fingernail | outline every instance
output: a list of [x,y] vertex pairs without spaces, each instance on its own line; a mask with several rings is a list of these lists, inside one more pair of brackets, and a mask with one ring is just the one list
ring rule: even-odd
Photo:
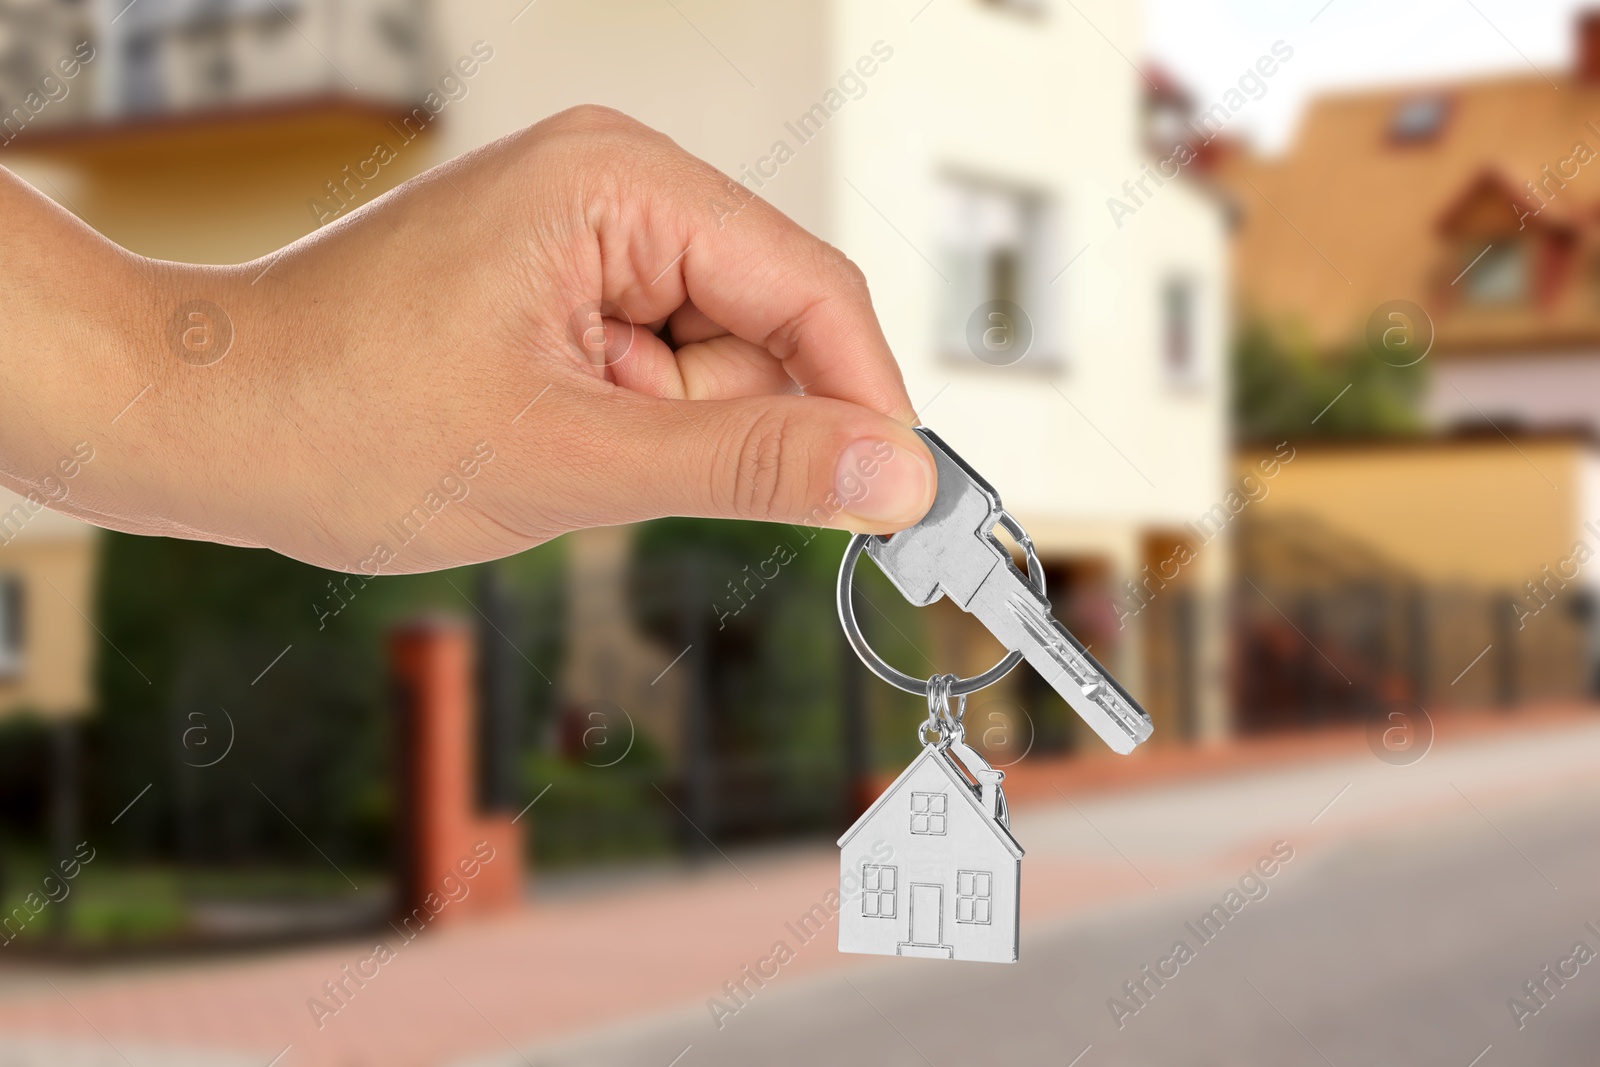
[[861,439],[845,450],[836,468],[835,491],[848,513],[872,523],[909,524],[921,518],[931,504],[934,484],[932,464],[920,455],[878,439]]

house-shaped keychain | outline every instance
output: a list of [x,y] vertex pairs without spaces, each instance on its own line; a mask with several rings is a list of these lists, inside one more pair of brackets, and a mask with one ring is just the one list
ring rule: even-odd
[[[836,604],[847,641],[874,675],[905,692],[927,696],[929,717],[918,731],[924,750],[840,839],[840,951],[1012,963],[1018,959],[1021,847],[1011,833],[1000,773],[965,743],[962,722],[966,696],[996,682],[1025,659],[1116,752],[1125,754],[1151,735],[1151,718],[1054,617],[1045,594],[1045,572],[1025,528],[1004,510],[995,489],[925,426],[916,428],[939,468],[936,501],[918,524],[886,537],[857,533],[846,546],[836,587]],[[865,552],[911,604],[922,606],[946,598],[981,621],[1008,651],[998,663],[971,678],[939,673],[924,681],[892,667],[870,647],[853,612],[852,581],[857,561]],[[998,527],[1021,547],[1028,563],[1025,577],[994,533]]]
[[1024,851],[1009,831],[1007,806],[1000,785],[1004,776],[958,739],[950,745],[925,744],[922,752],[840,838],[842,899],[839,920],[840,951],[992,962],[1014,962],[1018,959],[1020,862]]

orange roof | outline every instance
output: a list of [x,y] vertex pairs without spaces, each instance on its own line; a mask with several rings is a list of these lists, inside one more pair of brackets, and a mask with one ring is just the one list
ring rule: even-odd
[[[1232,193],[1240,213],[1235,245],[1236,282],[1243,311],[1301,322],[1319,345],[1333,346],[1359,339],[1371,312],[1389,300],[1409,299],[1426,308],[1436,324],[1438,353],[1600,344],[1600,83],[1555,75],[1530,74],[1324,96],[1312,105],[1292,147],[1279,159],[1225,156],[1215,178]],[[1501,306],[1466,301],[1460,274],[1479,250],[1513,241],[1529,242],[1530,298]],[[1409,139],[1396,131],[1396,118],[1408,104],[1417,122]]]

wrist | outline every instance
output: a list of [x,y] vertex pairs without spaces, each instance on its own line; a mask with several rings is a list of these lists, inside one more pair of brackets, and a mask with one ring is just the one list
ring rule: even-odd
[[0,306],[6,307],[6,327],[0,331],[0,482],[28,496],[42,494],[67,512],[77,508],[55,500],[63,461],[83,456],[86,443],[97,451],[123,402],[115,399],[145,372],[151,346],[140,334],[139,300],[161,284],[160,268],[115,246],[0,168],[0,217],[7,218],[7,232],[0,246]]
[[[213,383],[199,380],[210,362],[209,323],[187,317],[190,303],[202,296],[214,306],[232,303],[235,270],[189,266],[146,259],[112,244],[46,201],[17,214],[26,220],[20,234],[0,251],[0,295],[6,298],[10,328],[0,343],[0,482],[55,509],[109,527],[139,533],[206,533],[205,517],[189,505],[196,483],[215,486],[199,460],[229,420],[221,417]],[[0,207],[12,199],[44,199],[20,183],[0,180]],[[228,495],[222,491],[207,503],[223,503]]]
[[137,280],[123,288],[121,306],[109,316],[106,327],[115,356],[105,371],[109,399],[101,407],[105,463],[101,470],[116,487],[116,503],[135,524],[123,527],[146,533],[172,533],[240,544],[256,544],[243,533],[259,525],[256,506],[267,486],[278,486],[291,477],[295,442],[264,413],[263,391],[283,388],[283,342],[291,315],[270,303],[261,289],[250,286],[251,267],[193,266],[128,257]]

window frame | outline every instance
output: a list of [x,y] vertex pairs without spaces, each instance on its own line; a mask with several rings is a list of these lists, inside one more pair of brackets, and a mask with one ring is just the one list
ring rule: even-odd
[[[1068,261],[1062,257],[1065,203],[1059,192],[1037,181],[1005,177],[957,165],[941,167],[934,172],[937,199],[955,190],[965,197],[998,196],[1021,202],[1023,234],[1034,239],[1019,248],[1015,269],[1017,280],[1012,297],[997,295],[986,277],[976,305],[962,309],[967,300],[952,299],[949,277],[936,285],[935,352],[942,362],[971,370],[993,369],[1014,371],[1023,367],[1036,373],[1057,374],[1067,367],[1065,290],[1057,291],[1058,272]],[[1032,337],[1028,352],[1014,363],[988,366],[971,351],[965,339],[965,322],[979,306],[1008,298],[1024,310],[1030,321]],[[969,250],[953,247],[944,231],[945,219],[935,222],[937,242],[936,256],[943,274],[953,277],[952,269]],[[951,310],[961,314],[961,336],[956,336],[954,320],[945,318]],[[993,268],[993,251],[986,253],[984,269]]]
[[[1203,384],[1207,377],[1200,340],[1201,298],[1201,279],[1197,273],[1187,268],[1172,268],[1162,273],[1158,296],[1159,305],[1157,319],[1159,325],[1158,348],[1163,378],[1169,385],[1190,388]],[[1175,292],[1182,292],[1186,298],[1187,361],[1182,367],[1174,364],[1171,351],[1172,308],[1168,297]]]
[[1032,21],[1042,21],[1048,13],[1046,0],[979,0],[978,6],[984,9]]
[[[993,925],[993,902],[994,878],[993,872],[968,869],[958,869],[956,880],[956,923],[970,925]],[[962,893],[962,880],[964,876],[972,878],[972,893]],[[962,918],[963,904],[970,905],[969,918]],[[978,906],[980,902],[984,905],[982,918],[978,918]],[[982,892],[977,891],[979,877],[984,879]]]
[[[1460,254],[1460,261],[1465,264],[1462,289],[1464,302],[1470,307],[1488,309],[1514,308],[1528,304],[1532,299],[1535,287],[1534,273],[1537,250],[1532,241],[1525,237],[1513,237],[1492,241],[1475,253],[1471,252],[1472,244],[1466,244]],[[1505,259],[1508,255],[1514,258],[1518,285],[1517,292],[1503,295],[1488,294],[1478,287],[1486,273],[1493,279],[1495,266],[1505,269]]]
[[[1423,91],[1406,96],[1394,105],[1386,123],[1386,137],[1390,144],[1402,147],[1424,146],[1438,141],[1452,116],[1454,102],[1448,93],[1436,91]],[[1417,120],[1426,119],[1425,124]]]
[[[924,836],[944,836],[948,834],[949,811],[948,794],[943,792],[925,792],[913,791],[911,795],[910,824],[910,832],[915,835]],[[919,818],[923,819],[924,829],[917,829]],[[920,812],[917,807],[919,799],[925,804]],[[938,803],[938,808],[933,807],[935,799]],[[937,818],[937,830],[933,827]]]
[[[884,918],[893,919],[897,917],[898,879],[898,868],[893,865],[880,865],[863,863],[861,880],[862,914],[863,918]],[[888,874],[890,884],[886,889],[882,884],[884,872]],[[889,906],[887,911],[882,910],[883,898],[887,893]],[[876,884],[869,886],[869,873],[870,871]],[[869,911],[868,906],[869,899],[877,910]]]

